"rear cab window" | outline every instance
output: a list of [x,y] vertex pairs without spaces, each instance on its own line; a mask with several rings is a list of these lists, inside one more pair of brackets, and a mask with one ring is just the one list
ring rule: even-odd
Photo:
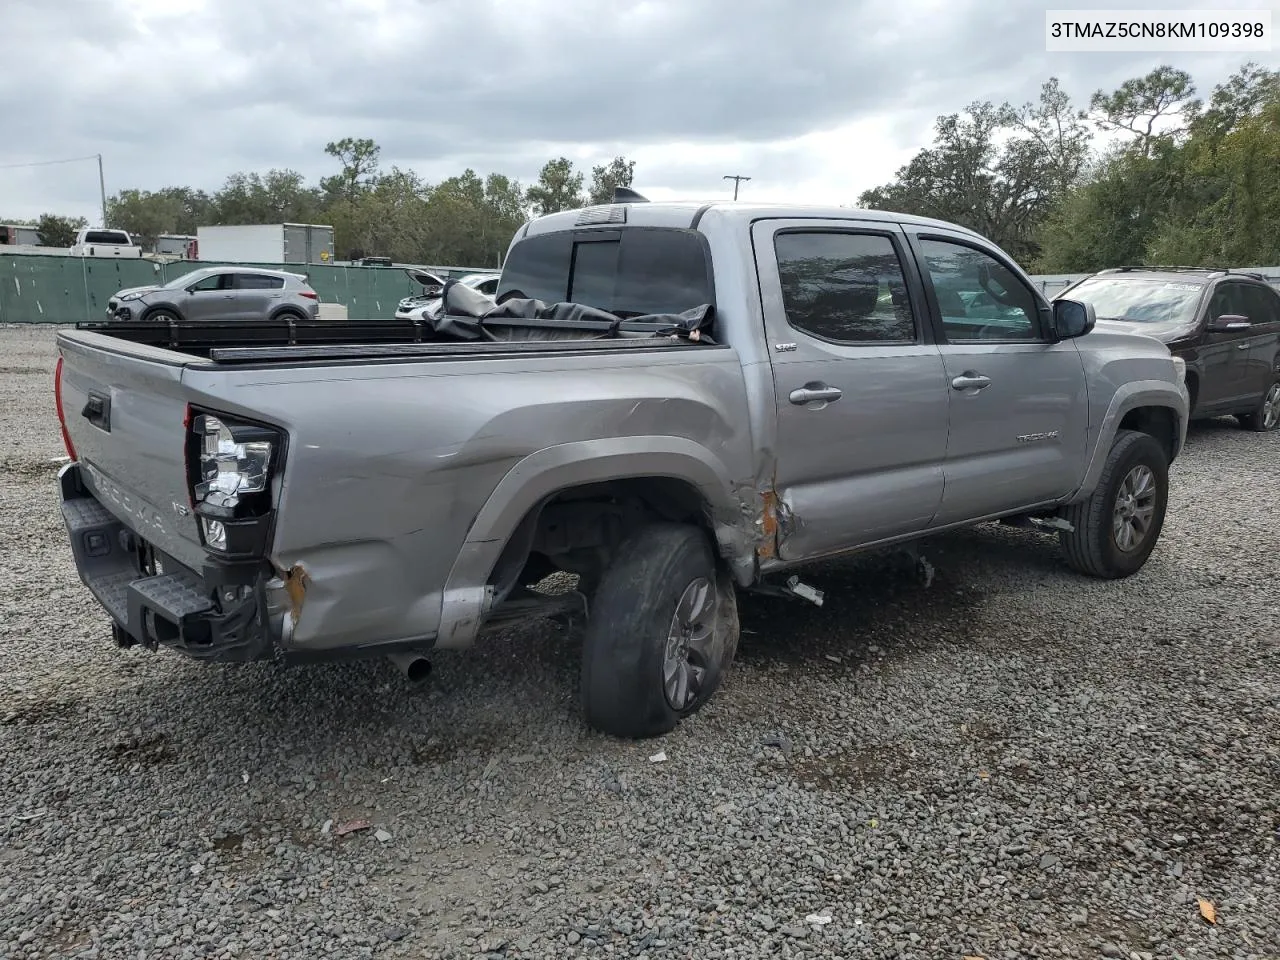
[[130,240],[127,234],[119,231],[100,230],[96,231],[89,231],[85,234],[84,243],[89,244],[116,245],[130,245]]
[[550,304],[568,301],[604,310],[625,317],[662,313],[677,313],[715,302],[713,279],[708,252],[700,234],[690,229],[646,227],[619,229],[578,229],[526,237],[513,246],[506,261],[497,291],[498,302],[514,297],[537,299]]

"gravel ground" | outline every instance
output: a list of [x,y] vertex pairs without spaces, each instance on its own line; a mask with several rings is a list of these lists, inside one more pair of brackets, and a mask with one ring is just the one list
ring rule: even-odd
[[[1069,574],[1052,539],[995,526],[943,538],[926,551],[938,572],[931,586],[864,564],[830,565],[807,578],[828,593],[824,607],[760,598],[744,600],[742,657],[711,706],[663,741],[624,744],[587,732],[576,715],[576,649],[552,626],[534,625],[470,652],[439,656],[429,688],[412,694],[387,662],[300,668],[198,665],[171,654],[115,650],[103,616],[77,580],[55,505],[54,474],[61,449],[51,393],[52,330],[0,328],[0,646],[6,657],[0,691],[0,957],[699,957],[1280,957],[1280,862],[1276,786],[1280,779],[1280,619],[1276,611],[1280,435],[1250,435],[1226,420],[1196,428],[1176,469],[1166,534],[1144,572],[1119,584]],[[1199,899],[1213,903],[1216,924],[1202,917]],[[370,826],[339,836],[339,828],[358,819]]]

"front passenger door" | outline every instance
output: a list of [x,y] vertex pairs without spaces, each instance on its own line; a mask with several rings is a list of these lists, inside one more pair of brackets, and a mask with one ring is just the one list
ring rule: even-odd
[[209,321],[229,319],[233,311],[232,302],[232,292],[230,288],[231,274],[222,273],[209,275],[187,289],[187,296],[181,308],[186,319],[194,321]]
[[944,467],[945,491],[933,527],[982,519],[1057,500],[1075,490],[1083,478],[1089,419],[1089,404],[1083,363],[1074,340],[1051,343],[1045,326],[1047,305],[1009,263],[971,237],[931,232],[912,234],[937,326],[949,401],[949,437]]

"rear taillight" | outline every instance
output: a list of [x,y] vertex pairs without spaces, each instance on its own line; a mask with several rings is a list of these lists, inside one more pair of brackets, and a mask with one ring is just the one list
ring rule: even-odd
[[55,375],[55,401],[56,411],[64,444],[68,456],[73,462],[78,459],[74,446],[68,434],[63,407],[62,392],[63,358],[60,354],[56,364]]
[[191,503],[199,519],[202,537],[209,548],[228,555],[258,554],[263,548],[272,508],[271,480],[278,467],[282,440],[279,431],[261,425],[245,423],[223,415],[189,410],[187,417],[188,433],[186,456]]
[[319,298],[317,293],[313,291],[299,291],[299,295],[305,298],[316,300],[320,299]]

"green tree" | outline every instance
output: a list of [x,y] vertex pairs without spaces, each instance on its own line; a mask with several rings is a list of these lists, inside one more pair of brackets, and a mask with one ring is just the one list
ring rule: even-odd
[[[1156,142],[1162,138],[1175,138],[1184,132],[1199,112],[1200,102],[1194,98],[1195,90],[1191,77],[1184,71],[1161,65],[1145,76],[1126,81],[1116,90],[1108,94],[1100,90],[1091,97],[1090,106],[1095,122],[1101,130],[1123,131],[1133,135],[1136,148],[1143,156],[1149,156]],[[1160,130],[1161,124],[1174,123]]]
[[635,160],[629,161],[619,155],[605,165],[593,167],[588,203],[593,204],[606,204],[611,202],[615,187],[630,187],[633,183]]
[[74,242],[78,231],[88,225],[84,217],[72,218],[47,213],[40,216],[36,222],[36,226],[40,245],[52,247],[70,247]]
[[320,185],[321,191],[332,200],[344,199],[353,200],[363,192],[373,188],[377,181],[381,148],[371,139],[359,139],[347,137],[335,142],[326,143],[325,153],[339,160],[343,168],[339,174],[321,179]]
[[278,223],[285,222],[314,222],[320,212],[321,200],[318,191],[306,185],[304,177],[297,171],[272,169],[263,174],[253,173],[236,173],[229,176],[223,187],[212,197],[218,223],[233,225]]
[[936,121],[934,145],[921,151],[897,173],[893,182],[864,192],[859,199],[860,206],[934,217],[958,223],[988,236],[1020,260],[1031,260],[1039,250],[1038,234],[1042,223],[1079,179],[1089,156],[1090,138],[1083,117],[1053,78],[1043,85],[1039,99],[1020,108],[986,102],[972,103],[963,114],[944,115]]
[[573,163],[564,156],[545,163],[540,173],[538,181],[526,190],[526,199],[536,212],[543,215],[583,206],[582,194],[584,179],[583,173],[575,172]]
[[107,204],[107,221],[111,226],[129,232],[136,242],[146,247],[153,247],[160,235],[177,232],[177,224],[183,213],[182,201],[171,188],[157,192],[133,189],[125,189],[109,198]]

